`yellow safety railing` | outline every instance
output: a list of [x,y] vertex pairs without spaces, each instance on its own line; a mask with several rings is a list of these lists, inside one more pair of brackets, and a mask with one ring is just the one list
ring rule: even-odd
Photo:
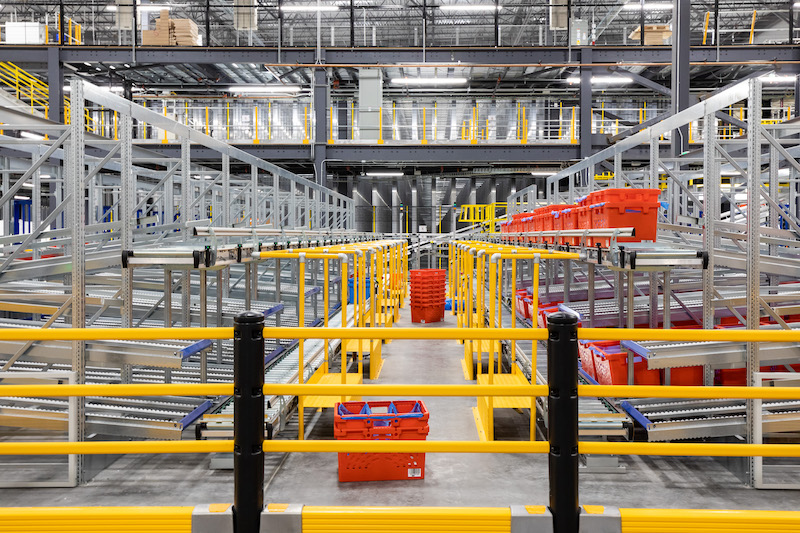
[[[521,453],[547,453],[547,442],[413,441],[266,441],[263,449],[268,452],[286,451],[305,452],[376,452]],[[270,384],[264,386],[264,394],[305,396],[309,395],[434,396],[539,397],[547,394],[547,386],[461,385],[428,385]],[[520,330],[497,328],[446,328],[430,330],[415,328],[345,328],[277,327],[268,329],[271,338],[371,339],[378,335],[381,339],[545,340],[548,332],[544,329]],[[156,453],[203,453],[232,451],[233,442],[219,441],[71,442],[0,442],[0,455]],[[591,454],[677,455],[684,456],[755,456],[800,457],[800,444],[735,444],[580,442],[579,453]],[[166,395],[193,396],[231,394],[233,384],[179,384],[85,385],[2,385],[3,396],[139,396]],[[180,339],[184,340],[232,338],[233,328],[137,328],[87,329],[55,330],[1,329],[0,341],[31,340]],[[669,386],[604,386],[578,385],[578,395],[584,397],[683,397],[725,399],[731,398],[800,399],[800,388]],[[641,339],[686,341],[701,340],[767,342],[800,342],[800,330],[662,330],[578,328],[578,338],[614,340]]]
[[470,224],[477,224],[475,223],[485,224],[484,230],[489,233],[497,233],[496,223],[505,218],[506,202],[496,202],[488,204],[461,204],[459,212],[458,221]]
[[[0,85],[10,89],[15,98],[29,105],[30,111],[33,115],[37,110],[42,113],[46,119],[50,114],[49,104],[49,86],[14,63],[6,62],[0,62]],[[97,132],[95,121],[91,115],[89,109],[85,107],[86,130],[92,132]],[[70,98],[65,97],[63,102],[65,124],[70,124]]]

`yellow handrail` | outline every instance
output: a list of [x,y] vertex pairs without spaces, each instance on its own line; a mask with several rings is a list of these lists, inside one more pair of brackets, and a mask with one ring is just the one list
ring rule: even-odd
[[[11,62],[0,62],[0,85],[4,85],[14,91],[16,98],[29,104],[32,110],[36,108],[42,109],[45,117],[49,119],[49,86],[38,78]],[[96,132],[95,122],[90,113],[89,109],[85,108],[86,127],[88,131]],[[64,119],[66,124],[70,124],[70,101],[69,97],[64,97]]]

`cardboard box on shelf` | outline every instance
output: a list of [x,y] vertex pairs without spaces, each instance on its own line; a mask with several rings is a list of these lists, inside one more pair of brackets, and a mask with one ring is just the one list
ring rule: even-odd
[[[670,24],[645,24],[645,29],[644,46],[658,45],[666,45],[671,43],[672,30]],[[629,35],[629,39],[637,41],[641,40],[641,26],[639,26]]]
[[158,30],[143,30],[142,35],[142,45],[147,46],[166,46],[170,45],[170,34],[168,31]]
[[161,10],[160,17],[155,20],[155,30],[144,30],[142,34],[142,44],[152,46],[194,46],[198,44],[199,40],[198,29],[196,23],[189,19],[170,19],[168,10]]
[[172,19],[172,32],[175,37],[176,44],[180,46],[194,46],[198,39],[198,29],[196,24],[190,19]]

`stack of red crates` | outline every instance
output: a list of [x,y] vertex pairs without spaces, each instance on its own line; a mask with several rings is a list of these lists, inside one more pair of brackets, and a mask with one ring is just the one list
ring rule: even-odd
[[410,271],[411,289],[411,307],[412,323],[430,323],[440,321],[444,319],[446,277],[446,269],[419,269]]
[[[598,228],[614,228],[631,227],[635,228],[635,236],[618,238],[618,242],[630,242],[655,241],[657,236],[657,229],[658,211],[660,207],[659,197],[660,189],[621,188],[617,189],[610,188],[593,192],[581,200],[583,207],[587,206],[591,211],[591,227]],[[610,237],[595,238],[593,243],[607,247],[610,243]]]
[[[425,440],[429,430],[429,413],[423,401],[407,400],[405,401],[358,401],[337,403],[335,407],[334,435],[336,439],[349,440]],[[425,469],[425,454],[389,453],[338,453],[339,482],[420,479],[424,479]]]

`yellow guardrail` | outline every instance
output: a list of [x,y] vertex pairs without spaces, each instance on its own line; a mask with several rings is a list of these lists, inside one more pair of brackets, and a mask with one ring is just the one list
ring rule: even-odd
[[[547,330],[540,328],[515,330],[503,328],[440,328],[427,330],[419,328],[371,328],[270,327],[265,329],[267,338],[318,339],[457,340],[547,340]],[[46,329],[0,328],[0,341],[82,340],[86,341],[109,340],[212,340],[233,338],[233,327],[186,328],[92,328]],[[599,340],[611,340],[699,342],[800,342],[800,330],[679,330],[611,328],[578,328],[578,339]]]
[[[265,394],[308,396],[484,396],[488,397],[509,396],[535,397],[549,394],[546,385],[415,385],[270,384],[264,386]],[[266,441],[263,449],[268,452],[376,452],[519,453],[548,453],[546,442],[446,441]],[[548,333],[545,329],[521,330],[478,328],[445,328],[434,330],[411,328],[283,328],[265,328],[265,336],[278,338],[369,339],[377,336],[388,339],[522,339],[545,340]],[[0,443],[0,455],[159,453],[204,453],[232,451],[234,441],[146,441],[142,442],[50,442]],[[732,444],[580,442],[579,451],[586,454],[607,454],[800,457],[800,444]],[[166,384],[84,385],[2,385],[2,396],[76,396],[231,395],[234,384]],[[164,328],[142,329],[131,328],[101,329],[86,328],[54,330],[0,329],[0,340],[31,340],[180,339],[187,340],[232,338],[234,328]],[[606,397],[800,399],[800,388],[668,386],[616,386],[578,385],[579,396]],[[579,328],[579,338],[623,340],[634,337],[661,340],[712,340],[727,341],[800,342],[800,331],[772,330],[711,330],[701,331]]]
[[[499,220],[503,219],[507,204],[504,202],[497,202],[488,204],[464,204],[460,206],[460,209],[458,221],[471,224],[477,223],[486,224],[486,231],[489,233],[496,233],[495,223]],[[502,216],[499,211],[503,212]]]
[[[28,103],[32,114],[38,110],[48,119],[50,115],[49,85],[13,63],[9,62],[0,62],[0,84],[10,89],[12,93],[18,100]],[[87,131],[97,132],[95,121],[87,107],[84,111]],[[64,118],[65,124],[71,124],[70,109],[70,100],[67,96],[63,98],[64,111]]]

